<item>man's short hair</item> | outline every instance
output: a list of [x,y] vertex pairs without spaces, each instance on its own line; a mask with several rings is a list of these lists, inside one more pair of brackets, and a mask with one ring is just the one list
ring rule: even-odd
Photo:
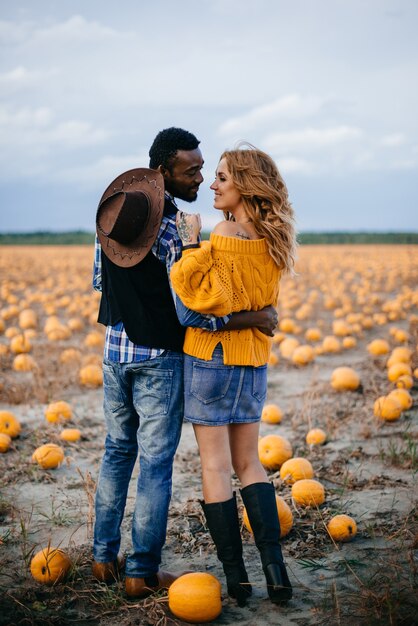
[[161,165],[169,170],[174,160],[176,154],[178,150],[193,150],[197,148],[200,142],[193,134],[183,129],[174,127],[170,127],[159,132],[155,138],[149,151],[150,162],[148,166],[152,169],[156,169]]

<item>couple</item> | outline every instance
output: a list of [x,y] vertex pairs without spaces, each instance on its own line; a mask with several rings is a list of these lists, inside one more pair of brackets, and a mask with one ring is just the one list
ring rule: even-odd
[[[150,149],[149,167],[127,171],[109,184],[100,201],[96,218],[97,231],[93,285],[102,292],[98,321],[106,326],[104,361],[104,410],[107,428],[104,454],[97,485],[92,574],[103,583],[115,580],[124,565],[126,594],[137,599],[168,586],[179,576],[159,569],[166,531],[172,480],[172,466],[184,419],[193,423],[202,465],[203,497],[202,508],[226,576],[228,593],[243,607],[251,591],[243,560],[238,511],[231,483],[232,467],[242,485],[241,493],[258,547],[271,601],[278,604],[291,598],[292,593],[279,542],[280,531],[274,489],[258,459],[259,422],[266,393],[267,362],[272,334],[277,322],[276,306],[281,272],[293,269],[295,249],[293,214],[285,185],[271,157],[251,146],[226,152],[221,156],[211,188],[215,192],[214,208],[223,212],[224,220],[215,227],[208,242],[200,242],[200,217],[179,212],[174,198],[193,203],[202,182],[203,159],[196,136],[182,129],[172,127],[159,132]],[[125,561],[119,556],[120,532],[130,479],[139,451],[139,471],[132,524],[132,551]]]

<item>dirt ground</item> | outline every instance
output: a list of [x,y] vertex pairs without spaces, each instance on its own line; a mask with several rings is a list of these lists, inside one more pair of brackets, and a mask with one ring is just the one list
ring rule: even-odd
[[[276,490],[291,506],[295,525],[282,544],[295,595],[286,607],[275,607],[268,599],[259,558],[252,537],[243,526],[244,556],[254,592],[246,608],[239,608],[227,597],[224,576],[200,510],[200,470],[197,449],[191,425],[185,423],[174,467],[174,487],[162,567],[173,571],[187,569],[212,572],[222,583],[223,611],[212,624],[246,626],[281,624],[303,626],[318,624],[347,625],[418,624],[417,563],[418,533],[417,497],[418,441],[418,411],[415,407],[403,413],[398,422],[379,422],[373,415],[373,400],[389,391],[384,357],[372,358],[365,346],[375,337],[388,337],[389,324],[359,334],[356,347],[339,353],[318,355],[307,367],[297,367],[280,357],[279,364],[269,367],[268,403],[278,403],[285,413],[282,422],[276,425],[261,424],[261,435],[276,433],[290,439],[294,455],[310,459],[317,479],[325,486],[326,500],[319,508],[299,508],[292,502],[290,488],[281,481],[279,472],[268,472]],[[141,602],[128,602],[122,583],[109,587],[97,583],[91,575],[91,554],[94,492],[105,436],[102,408],[102,388],[82,388],[78,381],[78,366],[60,363],[62,349],[82,346],[87,331],[98,330],[92,325],[66,340],[47,343],[42,333],[33,339],[33,355],[39,366],[35,372],[16,372],[11,369],[12,355],[0,356],[0,410],[12,411],[21,422],[23,430],[8,453],[0,455],[0,625],[95,625],[110,626],[184,624],[170,614],[164,593]],[[33,581],[28,567],[33,553],[49,543],[67,550],[75,564],[67,581],[50,588]],[[83,438],[76,444],[61,443],[58,437],[63,425],[49,424],[43,416],[47,403],[63,399],[72,405],[74,416],[68,425],[80,428]],[[43,470],[29,461],[36,446],[49,441],[58,442],[65,447],[65,462],[56,470]],[[350,514],[357,522],[358,534],[350,543],[334,544],[326,531],[326,522],[336,513]],[[336,393],[329,384],[332,370],[341,365],[353,367],[361,376],[361,386],[356,392]],[[131,518],[136,484],[132,480],[122,532],[124,551],[129,550]],[[321,427],[329,434],[326,445],[309,448],[304,437],[311,426]],[[417,327],[406,318],[395,323],[410,333],[410,347],[417,347]],[[92,359],[100,359],[101,346],[83,351]],[[320,311],[325,326],[330,323],[330,311]],[[416,406],[418,399],[417,381],[411,391]]]

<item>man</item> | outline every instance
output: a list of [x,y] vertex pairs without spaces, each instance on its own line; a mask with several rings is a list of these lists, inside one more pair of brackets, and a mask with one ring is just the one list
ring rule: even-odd
[[101,198],[96,218],[97,233],[93,286],[102,291],[99,319],[107,328],[103,363],[104,383],[104,410],[107,428],[105,448],[96,491],[96,515],[93,552],[93,574],[100,581],[113,582],[124,564],[118,555],[121,537],[120,531],[130,479],[139,451],[139,472],[132,524],[132,550],[125,562],[125,586],[128,597],[143,597],[149,593],[169,586],[179,576],[159,569],[162,549],[165,542],[168,512],[171,493],[173,459],[179,442],[183,415],[183,353],[184,325],[198,326],[210,331],[226,328],[235,329],[255,326],[270,336],[277,322],[276,311],[271,307],[259,312],[244,312],[221,318],[200,315],[188,310],[174,294],[168,278],[172,265],[181,256],[181,244],[175,225],[177,209],[174,197],[189,202],[196,200],[202,177],[203,158],[196,137],[184,129],[168,128],[157,134],[149,152],[151,169],[139,168],[120,175],[108,187]]

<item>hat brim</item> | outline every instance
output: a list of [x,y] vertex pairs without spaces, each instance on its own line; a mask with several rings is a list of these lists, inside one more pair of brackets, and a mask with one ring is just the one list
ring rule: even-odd
[[[164,206],[164,179],[160,172],[146,168],[135,168],[121,174],[107,187],[100,200],[96,216],[96,232],[104,253],[112,263],[120,267],[128,268],[140,263],[150,250],[155,240],[162,221]],[[148,220],[141,234],[128,245],[123,245],[107,236],[97,227],[97,223],[101,205],[108,197],[119,191],[142,191],[148,194],[151,205]]]

